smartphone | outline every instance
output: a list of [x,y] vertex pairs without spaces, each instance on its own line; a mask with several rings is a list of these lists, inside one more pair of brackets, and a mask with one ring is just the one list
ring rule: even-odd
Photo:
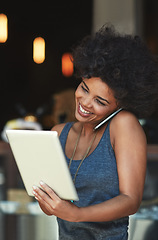
[[116,114],[122,110],[122,108],[118,109],[118,110],[114,112],[101,122],[94,128],[94,130],[98,129],[100,127],[110,119],[116,115]]

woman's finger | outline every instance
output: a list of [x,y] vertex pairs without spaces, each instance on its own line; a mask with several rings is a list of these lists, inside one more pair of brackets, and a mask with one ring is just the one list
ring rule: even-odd
[[32,192],[35,198],[39,203],[41,205],[45,208],[50,212],[53,214],[54,207],[53,200],[49,197],[47,193],[43,192],[43,190],[42,190],[38,187],[37,186],[33,186],[33,192]]
[[59,200],[59,198],[55,193],[47,184],[42,181],[40,181],[40,185],[41,187],[50,197],[51,198],[55,200]]

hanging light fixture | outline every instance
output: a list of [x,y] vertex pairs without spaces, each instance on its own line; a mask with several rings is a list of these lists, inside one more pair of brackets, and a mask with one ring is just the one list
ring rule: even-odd
[[37,62],[35,63],[40,64],[44,62],[45,58],[45,41],[42,37],[38,37],[34,39],[33,44],[33,58],[34,62]]
[[69,53],[64,53],[62,56],[62,73],[65,77],[69,77],[72,76],[73,72],[73,68],[72,55]]
[[0,43],[5,43],[7,41],[8,35],[8,20],[6,15],[2,13],[0,15]]

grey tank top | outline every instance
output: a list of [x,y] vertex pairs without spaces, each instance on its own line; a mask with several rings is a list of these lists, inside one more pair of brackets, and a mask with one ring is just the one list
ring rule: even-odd
[[[74,202],[75,205],[79,207],[84,207],[100,203],[119,195],[119,185],[117,169],[116,161],[114,152],[111,145],[110,139],[110,135],[109,131],[110,121],[106,128],[100,141],[94,151],[85,159],[80,168],[78,174],[76,178],[75,186],[77,190],[79,198],[79,201]],[[102,240],[128,240],[128,216],[114,221],[108,222],[81,222],[77,223],[65,221],[61,219],[58,219],[59,231],[59,240]],[[60,141],[65,154],[65,146],[68,134],[71,127],[73,123],[67,123],[63,129],[60,136]],[[73,160],[71,166],[70,171],[73,179],[80,162],[80,160]],[[65,155],[67,161],[69,164],[70,159]]]

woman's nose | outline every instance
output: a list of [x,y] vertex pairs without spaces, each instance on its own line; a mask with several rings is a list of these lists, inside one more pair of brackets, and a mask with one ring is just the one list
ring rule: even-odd
[[92,98],[91,97],[87,97],[83,99],[85,100],[82,101],[82,103],[85,107],[89,107],[88,108],[92,106]]

